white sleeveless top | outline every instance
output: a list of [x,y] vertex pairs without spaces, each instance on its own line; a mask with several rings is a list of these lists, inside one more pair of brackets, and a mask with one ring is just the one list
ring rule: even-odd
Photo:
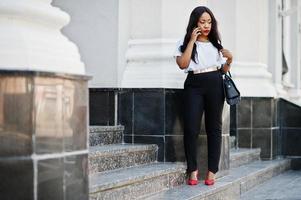
[[[199,69],[203,69],[216,66],[221,66],[221,65],[226,63],[226,58],[223,57],[221,52],[218,52],[217,48],[213,46],[214,45],[210,42],[204,42],[196,41],[195,44],[196,44],[196,48],[197,54],[195,59],[197,63],[196,63],[192,60],[190,60],[189,66],[185,69],[184,70],[185,73],[188,73],[188,71],[198,70]],[[178,40],[176,47],[176,49],[174,53],[174,57],[181,56],[182,52],[180,51],[180,47],[183,43],[183,39],[179,41]]]

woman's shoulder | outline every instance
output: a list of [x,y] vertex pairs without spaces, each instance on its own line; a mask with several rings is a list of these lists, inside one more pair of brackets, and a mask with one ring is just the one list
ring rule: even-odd
[[183,45],[184,41],[184,37],[180,37],[182,38],[178,38],[176,44],[178,46],[179,46]]
[[176,44],[176,48],[174,53],[174,57],[181,56],[182,55],[181,46],[183,45],[184,39],[185,38],[181,38],[177,40]]

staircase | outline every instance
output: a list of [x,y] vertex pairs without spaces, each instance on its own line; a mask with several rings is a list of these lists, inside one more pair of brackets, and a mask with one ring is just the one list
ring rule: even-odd
[[123,144],[122,142],[123,126],[100,127],[92,126],[90,130],[89,170],[90,188],[89,187],[90,200],[103,200],[107,199],[112,200],[128,200],[140,198],[151,195],[158,192],[170,189],[176,186],[183,184],[185,179],[185,166],[181,163],[161,163],[157,162],[158,147],[155,145],[141,145]]
[[243,194],[252,188],[285,171],[290,169],[290,160],[286,159],[280,159],[269,161],[260,161],[260,149],[242,149],[230,151],[230,167],[229,174],[217,179],[215,186],[206,186],[201,182],[196,186],[189,186],[185,184],[185,170],[186,166],[182,163],[160,163],[156,161],[158,149],[157,145],[142,145],[122,144],[122,138],[123,126],[118,126],[114,127],[90,127],[90,146],[89,161],[90,183],[90,200],[110,199],[111,200],[143,199],[152,200],[185,200],[196,199],[207,200],[211,199],[230,200],[240,199]]

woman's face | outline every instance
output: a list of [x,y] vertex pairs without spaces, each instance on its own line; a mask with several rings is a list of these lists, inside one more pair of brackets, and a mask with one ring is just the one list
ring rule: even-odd
[[210,32],[211,28],[211,16],[206,12],[204,12],[199,19],[198,24],[197,22],[197,26],[201,28],[201,34],[205,36],[208,36]]

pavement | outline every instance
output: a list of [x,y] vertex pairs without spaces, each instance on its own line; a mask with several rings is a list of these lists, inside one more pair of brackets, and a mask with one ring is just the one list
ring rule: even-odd
[[247,192],[242,195],[241,200],[301,200],[301,171],[297,171],[289,170],[277,176],[276,176],[260,185],[257,186],[251,190]]

